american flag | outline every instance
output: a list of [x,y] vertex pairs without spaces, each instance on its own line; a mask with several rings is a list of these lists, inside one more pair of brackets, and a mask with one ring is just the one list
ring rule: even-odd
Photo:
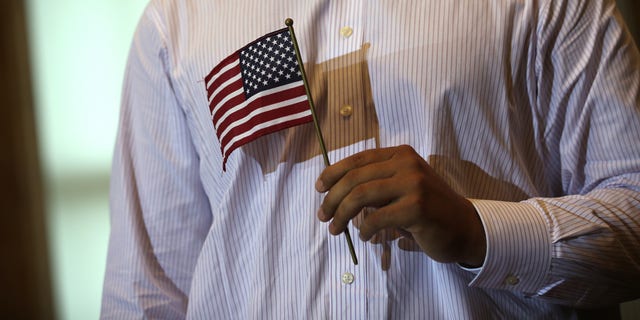
[[217,136],[220,142],[223,159],[223,170],[226,170],[226,163],[231,152],[237,148],[256,139],[261,136],[313,120],[291,36],[287,27],[259,38],[222,60],[205,78],[211,116]]

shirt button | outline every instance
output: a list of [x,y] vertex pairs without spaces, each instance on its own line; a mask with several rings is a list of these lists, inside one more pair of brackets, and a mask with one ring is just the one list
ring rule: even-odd
[[343,272],[341,279],[344,284],[352,284],[354,281],[354,276],[353,274],[349,272],[345,272],[344,274]]
[[513,275],[509,275],[505,280],[505,282],[507,285],[514,286],[518,284],[519,282],[519,278]]
[[345,105],[341,107],[339,112],[342,117],[346,118],[351,116],[353,112],[353,109],[351,105]]
[[340,33],[344,38],[348,38],[353,34],[353,30],[352,28],[348,26],[345,26],[340,29]]

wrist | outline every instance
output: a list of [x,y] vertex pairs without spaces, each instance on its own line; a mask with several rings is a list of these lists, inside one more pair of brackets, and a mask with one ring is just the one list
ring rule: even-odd
[[481,219],[473,204],[468,200],[466,200],[468,209],[470,214],[468,235],[465,253],[463,256],[464,258],[458,263],[467,268],[477,268],[482,266],[485,260],[487,247],[485,230]]

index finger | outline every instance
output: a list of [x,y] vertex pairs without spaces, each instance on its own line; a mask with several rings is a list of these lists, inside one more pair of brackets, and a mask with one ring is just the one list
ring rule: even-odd
[[390,159],[394,154],[394,147],[389,148],[373,149],[363,151],[355,154],[343,159],[332,165],[324,169],[316,181],[315,187],[318,192],[326,192],[350,170],[368,165],[372,163],[384,161]]

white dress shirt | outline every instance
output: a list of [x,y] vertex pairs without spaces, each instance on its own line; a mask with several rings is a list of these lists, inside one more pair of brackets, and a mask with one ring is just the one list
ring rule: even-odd
[[[640,56],[611,1],[565,0],[345,0],[265,1],[243,0],[154,0],[147,7],[133,40],[123,91],[121,118],[111,181],[111,232],[102,308],[102,318],[284,319],[368,319],[571,318],[575,307],[601,306],[638,297],[640,261]],[[472,200],[483,222],[487,239],[487,256],[481,269],[467,270],[458,265],[435,262],[422,252],[399,249],[397,236],[391,230],[374,243],[359,241],[356,220],[349,226],[360,263],[353,265],[343,236],[330,236],[327,226],[315,217],[323,196],[314,190],[314,183],[324,167],[311,124],[288,129],[260,138],[233,151],[223,172],[222,157],[210,115],[204,77],[225,57],[258,37],[283,27],[286,17],[292,17],[332,163],[363,150],[405,144],[412,146],[455,190]]]

